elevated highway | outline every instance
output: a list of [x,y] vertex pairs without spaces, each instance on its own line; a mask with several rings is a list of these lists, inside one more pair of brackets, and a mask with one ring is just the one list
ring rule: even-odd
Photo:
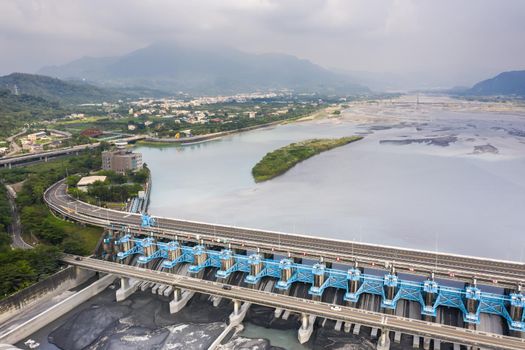
[[[13,156],[9,156],[0,158],[0,167],[9,167],[9,168],[18,164],[21,164],[38,161],[47,161],[52,158],[70,155],[89,150],[96,148],[100,145],[100,141],[95,143],[81,145],[41,152]],[[122,138],[118,140],[113,140],[107,142],[111,143],[118,142],[118,141],[127,142],[132,142],[146,138],[146,136],[142,135],[138,135],[136,136],[131,136],[126,138]]]
[[433,272],[436,277],[451,280],[457,280],[470,283],[475,279],[477,283],[515,289],[525,282],[525,264],[507,261],[394,247],[323,238],[311,236],[250,229],[165,218],[157,218],[157,227],[141,228],[139,215],[97,207],[77,200],[67,194],[64,182],[60,181],[49,188],[44,195],[45,201],[50,208],[61,215],[80,222],[133,234],[142,234],[147,233],[161,238],[172,239],[180,238],[185,240],[235,248],[316,260],[322,259],[327,262],[353,263],[358,260],[360,266],[389,269],[393,264],[398,272],[427,276]]
[[469,346],[477,346],[495,349],[525,349],[525,339],[500,335],[443,325],[432,322],[428,322],[347,307],[342,306],[335,310],[327,303],[305,299],[249,288],[228,285],[218,282],[208,281],[197,278],[179,275],[90,258],[83,258],[66,254],[62,259],[65,263],[87,269],[150,282],[163,284],[207,294],[277,308],[283,308],[293,312],[313,315],[380,328],[383,332],[392,331],[397,331],[418,336],[438,338],[442,340]]

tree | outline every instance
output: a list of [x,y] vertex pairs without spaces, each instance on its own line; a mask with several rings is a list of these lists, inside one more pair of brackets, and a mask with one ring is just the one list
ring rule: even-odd
[[63,241],[61,246],[64,252],[69,254],[82,255],[87,255],[90,253],[87,248],[86,250],[85,244],[83,241],[69,236]]

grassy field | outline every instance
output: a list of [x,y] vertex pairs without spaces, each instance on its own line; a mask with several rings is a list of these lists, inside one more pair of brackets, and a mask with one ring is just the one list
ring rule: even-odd
[[361,136],[352,136],[350,137],[344,137],[337,139],[311,139],[288,145],[266,154],[252,169],[252,174],[256,182],[261,182],[271,179],[284,173],[301,161],[305,160],[322,152],[363,139]]
[[51,219],[54,226],[59,227],[71,238],[79,240],[86,248],[90,253],[94,250],[103,232],[103,229],[99,227],[87,226],[83,226],[73,223],[65,221],[55,217]]

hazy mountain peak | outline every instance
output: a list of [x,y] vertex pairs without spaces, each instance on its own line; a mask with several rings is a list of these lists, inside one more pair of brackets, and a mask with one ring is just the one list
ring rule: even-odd
[[85,57],[61,66],[42,68],[39,73],[62,78],[84,79],[107,86],[140,86],[172,92],[181,91],[200,94],[229,93],[276,89],[291,89],[299,91],[320,92],[361,93],[369,90],[354,83],[347,77],[338,75],[311,62],[294,56],[275,53],[259,54],[248,53],[224,46],[210,45],[205,47],[170,41],[154,43],[148,46],[118,57],[90,58]]
[[469,94],[485,96],[494,95],[510,95],[525,96],[525,69],[520,71],[511,71],[503,72],[492,78],[484,80],[476,84],[466,92]]

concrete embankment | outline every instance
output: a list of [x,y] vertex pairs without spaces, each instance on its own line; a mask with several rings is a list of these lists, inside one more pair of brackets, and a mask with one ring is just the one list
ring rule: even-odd
[[1,301],[0,302],[0,324],[20,314],[28,307],[41,301],[55,296],[80,285],[96,274],[94,272],[73,267],[68,267],[45,279],[32,285]]
[[36,331],[68,312],[72,310],[81,304],[99,293],[109,286],[115,280],[115,276],[111,275],[106,275],[78,292],[69,297],[12,329],[4,334],[0,335],[0,343],[14,344],[21,341]]

